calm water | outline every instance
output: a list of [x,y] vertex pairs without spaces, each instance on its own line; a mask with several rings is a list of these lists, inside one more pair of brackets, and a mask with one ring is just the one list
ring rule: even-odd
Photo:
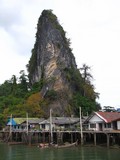
[[74,148],[58,149],[40,149],[36,147],[31,147],[19,145],[15,146],[9,146],[6,144],[0,144],[0,160],[120,160],[120,149],[116,149],[98,148],[91,147],[77,148],[78,147]]

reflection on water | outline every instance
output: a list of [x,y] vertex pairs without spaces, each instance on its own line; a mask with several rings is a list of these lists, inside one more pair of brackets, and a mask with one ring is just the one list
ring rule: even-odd
[[99,147],[78,147],[73,148],[51,149],[45,148],[47,149],[41,149],[36,147],[22,146],[23,145],[15,146],[9,146],[6,144],[0,144],[0,160],[119,160],[120,149],[110,149]]

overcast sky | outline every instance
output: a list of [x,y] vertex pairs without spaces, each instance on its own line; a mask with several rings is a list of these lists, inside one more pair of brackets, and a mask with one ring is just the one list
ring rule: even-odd
[[93,83],[96,89],[96,92],[100,93],[100,97],[98,101],[102,106],[107,106],[120,107],[120,72],[119,74],[120,66],[120,4],[120,0],[55,0],[0,0],[0,84],[9,79],[14,75],[18,76],[20,71],[21,70],[25,70],[31,55],[31,49],[33,48],[35,41],[35,36],[38,19],[44,9],[52,9],[54,14],[58,17],[59,22],[67,33],[67,38],[70,38],[72,43],[70,48],[73,48],[73,53],[75,57],[78,68],[84,63],[91,67],[91,74],[93,75],[94,79]]

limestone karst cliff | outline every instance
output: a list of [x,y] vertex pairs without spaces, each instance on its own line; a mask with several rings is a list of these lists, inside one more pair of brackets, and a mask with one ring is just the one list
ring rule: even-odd
[[74,56],[70,47],[70,40],[66,38],[65,33],[65,32],[62,27],[59,23],[57,17],[53,14],[51,10],[44,10],[41,15],[38,21],[37,27],[36,40],[34,47],[32,50],[32,55],[30,59],[28,67],[29,73],[29,77],[31,84],[42,81],[42,86],[40,89],[40,93],[44,99],[49,99],[49,102],[47,104],[47,109],[44,111],[48,112],[50,108],[53,108],[56,115],[63,115],[72,114],[72,110],[70,106],[70,101],[74,93],[78,90],[77,85],[77,80],[73,80],[76,78],[74,76],[76,72],[79,76],[81,76],[77,68],[77,67]]

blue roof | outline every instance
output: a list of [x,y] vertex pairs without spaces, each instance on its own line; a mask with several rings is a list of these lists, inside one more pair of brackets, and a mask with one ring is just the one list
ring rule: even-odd
[[9,119],[7,125],[11,125],[14,126],[18,124],[14,121],[13,117],[12,119]]

